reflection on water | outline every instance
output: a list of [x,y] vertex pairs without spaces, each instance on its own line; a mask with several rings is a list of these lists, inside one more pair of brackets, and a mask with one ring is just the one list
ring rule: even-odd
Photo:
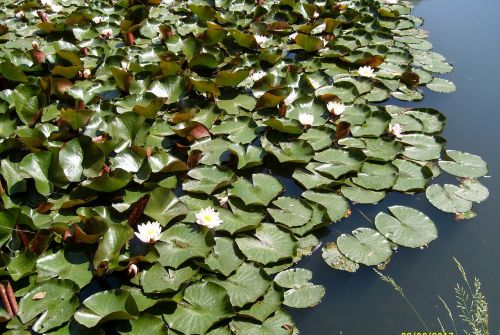
[[[425,29],[430,32],[430,40],[434,45],[436,51],[446,56],[455,66],[454,72],[444,77],[454,81],[459,89],[456,93],[448,95],[425,92],[426,99],[417,106],[435,108],[447,115],[448,119],[444,135],[448,142],[447,148],[466,151],[482,156],[489,164],[492,178],[482,180],[490,190],[491,194],[489,199],[475,208],[478,215],[475,219],[457,223],[453,216],[443,213],[429,205],[424,195],[414,196],[392,194],[377,206],[354,206],[352,217],[331,226],[329,234],[323,238],[323,242],[335,240],[341,232],[350,232],[354,227],[371,225],[360,212],[370,218],[392,205],[405,205],[419,209],[431,217],[438,227],[440,237],[425,250],[400,249],[393,257],[385,273],[395,278],[433,331],[441,330],[437,322],[438,315],[446,326],[450,326],[446,315],[436,297],[438,293],[453,306],[454,302],[453,285],[461,279],[452,259],[453,255],[460,260],[469,274],[480,278],[490,307],[490,334],[500,334],[500,251],[500,224],[497,207],[499,203],[500,183],[496,174],[500,169],[500,141],[497,136],[500,131],[500,114],[497,107],[500,84],[500,31],[497,26],[500,0],[475,0],[473,11],[469,0],[415,0],[414,15],[425,18]],[[305,258],[299,265],[314,270],[313,282],[327,286],[327,292],[323,302],[315,308],[303,310],[291,310],[302,334],[328,335],[339,334],[396,334],[423,330],[417,318],[393,288],[379,279],[371,269],[365,268],[355,274],[342,273],[329,268],[322,259],[319,251],[313,256]],[[454,182],[450,176],[444,176],[438,182]],[[400,105],[416,106],[416,103],[405,104],[394,102]]]

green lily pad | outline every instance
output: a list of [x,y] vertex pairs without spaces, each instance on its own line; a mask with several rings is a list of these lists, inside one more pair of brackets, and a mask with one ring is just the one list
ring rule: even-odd
[[276,262],[293,256],[295,251],[296,245],[289,233],[284,232],[273,224],[268,223],[264,223],[258,227],[252,236],[240,237],[235,238],[238,247],[247,258],[249,260],[262,264],[267,264]]
[[253,185],[245,179],[241,178],[232,184],[232,187],[229,191],[229,195],[239,197],[247,205],[259,205],[266,206],[283,190],[283,186],[281,184],[275,177],[265,174],[260,173],[252,175]]
[[205,229],[198,230],[191,225],[185,224],[176,224],[163,232],[160,240],[156,242],[155,247],[159,254],[158,262],[162,265],[176,269],[187,260],[198,257],[205,258],[209,254],[214,243],[210,237],[209,239],[210,233]]
[[328,242],[322,249],[322,256],[326,263],[331,267],[338,270],[341,270],[353,273],[357,271],[359,267],[358,263],[352,261],[343,255],[339,250],[337,246],[334,242]]
[[463,199],[475,202],[481,202],[487,199],[489,195],[489,190],[478,181],[474,179],[464,179],[460,185],[460,189],[455,192],[456,195]]
[[369,228],[359,228],[353,231],[353,235],[341,235],[337,240],[337,245],[340,252],[351,260],[355,262],[370,266],[379,264],[386,261],[391,257],[392,253],[389,241],[382,236],[381,234],[374,230]]
[[451,93],[455,91],[456,91],[456,87],[454,83],[450,81],[440,78],[432,78],[434,79],[430,82],[426,84],[426,87],[433,91],[443,93]]
[[291,318],[288,314],[280,309],[274,315],[270,317],[260,324],[248,321],[241,321],[235,320],[231,321],[230,326],[231,331],[236,335],[289,335],[293,334],[295,327]]
[[472,207],[472,202],[468,200],[461,198],[457,194],[460,190],[460,188],[454,185],[450,185],[448,184],[443,187],[437,184],[435,184],[428,187],[426,191],[426,196],[429,201],[437,208],[445,212],[452,213],[464,213],[469,211]]
[[188,172],[188,175],[195,180],[189,180],[183,183],[183,190],[190,192],[203,193],[210,194],[219,188],[227,186],[234,182],[236,178],[231,170],[227,168],[216,166],[204,166],[193,169]]
[[462,177],[475,178],[483,176],[488,173],[487,165],[481,157],[467,153],[462,152],[453,150],[447,150],[446,152],[447,156],[451,159],[451,161],[445,160],[440,160],[438,163],[440,168],[449,173],[456,176]]
[[227,278],[227,280],[207,279],[211,282],[213,282],[225,288],[230,299],[231,304],[235,307],[242,307],[246,304],[254,302],[266,293],[271,283],[271,282],[262,275],[260,268],[257,267],[249,263],[243,263],[237,270],[235,274]]
[[189,266],[181,268],[177,270],[167,269],[157,262],[151,268],[146,271],[141,272],[140,283],[143,288],[145,293],[160,292],[173,292],[178,290],[184,284],[196,280],[198,277],[198,271]]
[[31,320],[39,316],[32,327],[35,332],[46,332],[60,326],[67,321],[72,318],[74,313],[78,307],[79,301],[76,295],[77,288],[73,282],[69,280],[65,280],[49,279],[37,285],[23,296],[19,303],[19,311],[18,316],[21,322],[25,324]]
[[224,237],[215,237],[215,241],[216,243],[211,253],[205,260],[202,266],[205,266],[212,271],[223,274],[224,276],[228,276],[239,268],[243,261],[238,255],[238,251],[235,243],[232,238]]
[[387,214],[382,212],[375,217],[375,225],[380,232],[387,238],[397,244],[407,247],[414,248],[421,247],[430,243],[438,237],[437,229],[433,222],[426,215],[419,211],[409,207],[401,206],[393,206],[388,208],[393,216]]
[[183,301],[177,304],[176,309],[171,313],[163,315],[169,327],[185,334],[205,334],[210,327],[221,320],[226,319],[234,315],[230,301],[225,289],[216,284],[208,282],[197,282],[186,288],[184,292]]
[[75,313],[74,317],[77,322],[89,328],[93,327],[102,322],[110,320],[124,320],[136,318],[139,314],[139,310],[135,301],[130,292],[120,289],[99,292],[92,295],[83,301],[83,307],[81,308]]
[[269,214],[273,217],[274,221],[285,225],[289,227],[295,227],[302,226],[310,220],[312,215],[312,211],[306,203],[298,199],[289,197],[280,197],[272,203],[280,209],[268,208],[267,210]]

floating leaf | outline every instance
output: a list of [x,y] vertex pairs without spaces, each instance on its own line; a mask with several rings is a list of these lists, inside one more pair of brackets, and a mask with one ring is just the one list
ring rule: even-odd
[[184,283],[193,281],[197,279],[198,271],[190,267],[184,267],[177,270],[167,269],[158,263],[156,263],[149,269],[141,273],[140,281],[145,293],[177,291]]
[[259,174],[252,174],[253,185],[245,179],[240,178],[232,184],[232,187],[229,192],[229,195],[238,197],[242,199],[246,205],[260,205],[267,206],[271,200],[275,198],[284,188],[276,178],[269,175],[259,173]]
[[446,152],[447,156],[451,159],[451,161],[445,160],[440,160],[438,163],[440,168],[453,175],[461,177],[475,178],[483,176],[488,174],[487,165],[481,157],[467,153],[462,152],[453,150],[447,150]]
[[130,292],[120,289],[117,289],[95,293],[83,301],[83,307],[76,312],[74,316],[75,320],[88,328],[93,327],[102,322],[110,320],[124,320],[136,318],[139,314],[139,310],[135,301]]
[[331,267],[335,269],[350,272],[352,273],[357,271],[359,267],[358,263],[352,261],[343,255],[338,249],[337,245],[333,242],[328,242],[322,249],[322,256],[326,263]]
[[438,235],[437,230],[434,224],[426,215],[419,211],[409,207],[401,206],[393,206],[388,208],[393,216],[387,214],[382,212],[375,217],[375,225],[380,232],[387,238],[395,243],[406,247],[415,248],[423,246],[428,244],[437,238]]
[[[35,332],[46,332],[60,326],[67,321],[72,318],[74,313],[78,307],[79,301],[75,293],[77,289],[72,281],[68,280],[64,280],[50,279],[38,284],[23,296],[19,303],[19,311],[18,316],[22,323],[25,324],[39,315],[32,327]],[[36,296],[40,297],[37,300],[32,298]]]
[[204,258],[209,254],[213,243],[208,237],[209,232],[205,230],[198,230],[193,226],[185,224],[176,224],[163,232],[160,240],[154,245],[160,255],[158,261],[161,265],[171,267],[176,269],[187,260],[198,257]]
[[247,304],[255,301],[262,296],[263,296],[270,286],[271,282],[262,275],[260,269],[249,263],[243,263],[237,270],[235,274],[227,278],[227,280],[215,280],[217,279],[209,280],[225,288],[230,298],[231,304],[235,307],[242,307]]
[[426,196],[429,201],[437,208],[445,212],[452,213],[464,213],[469,211],[472,207],[472,202],[468,200],[461,198],[456,194],[461,190],[457,186],[448,184],[443,187],[437,184],[435,184],[428,187],[426,191]]
[[183,301],[177,305],[176,309],[171,313],[163,315],[169,327],[185,334],[205,334],[210,327],[216,323],[233,315],[232,307],[225,289],[216,284],[208,282],[199,282],[191,285],[184,292]]
[[183,189],[186,191],[191,192],[211,194],[212,193],[219,188],[229,185],[236,179],[233,172],[227,168],[216,166],[206,166],[190,170],[187,174],[195,180],[189,180],[183,183]]
[[353,231],[353,235],[341,235],[337,240],[337,245],[340,252],[353,261],[359,263],[370,266],[373,265],[377,265],[388,260],[392,254],[392,251],[389,242],[381,234],[374,230],[369,228],[359,228]]
[[455,84],[450,81],[440,78],[432,78],[434,79],[430,82],[426,84],[426,87],[433,91],[439,92],[442,93],[450,93],[455,92],[456,88]]
[[263,264],[273,263],[286,258],[290,258],[293,256],[296,246],[289,233],[284,232],[272,224],[264,223],[257,228],[253,236],[241,237],[236,238],[236,242],[238,247],[249,260]]
[[310,220],[312,215],[312,211],[306,203],[298,199],[293,198],[289,197],[280,197],[272,203],[276,206],[281,209],[267,208],[268,213],[272,216],[275,221],[289,227],[293,227],[302,226]]
[[463,199],[475,202],[481,202],[487,199],[489,195],[489,190],[478,181],[474,179],[464,179],[460,185],[460,189],[455,192],[456,195]]

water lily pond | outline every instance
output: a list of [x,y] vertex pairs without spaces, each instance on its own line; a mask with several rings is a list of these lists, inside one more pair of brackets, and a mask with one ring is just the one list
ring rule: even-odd
[[472,98],[460,92],[478,92],[478,83],[468,87],[464,67],[458,72],[459,38],[427,23],[421,17],[438,20],[434,11],[445,12],[438,0],[416,4],[404,1],[208,0],[181,1],[129,0],[91,2],[46,0],[6,3],[0,16],[0,277],[0,324],[9,334],[209,334],[213,335],[282,334],[384,333],[422,330],[418,320],[372,270],[377,269],[401,279],[426,316],[436,322],[435,296],[452,289],[452,255],[464,259],[466,267],[483,279],[485,251],[493,263],[499,250],[491,245],[495,230],[483,218],[496,189],[488,177],[497,161],[487,124],[491,109],[478,111],[477,103],[498,81]]

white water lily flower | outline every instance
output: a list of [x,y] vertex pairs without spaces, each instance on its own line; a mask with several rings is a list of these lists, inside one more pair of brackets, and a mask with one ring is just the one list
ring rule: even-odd
[[320,16],[320,15],[316,10],[313,14],[313,18],[316,18]]
[[17,18],[21,19],[25,17],[25,15],[24,11],[21,10],[19,11],[15,14],[16,18]]
[[402,137],[401,131],[402,133],[402,128],[400,124],[396,123],[397,124],[390,124],[389,127],[389,132],[396,137],[400,138],[401,137]]
[[36,50],[40,48],[38,42],[34,41],[32,41],[32,49]]
[[109,38],[113,36],[113,32],[112,29],[108,28],[106,28],[101,31],[101,36],[105,38]]
[[62,11],[63,10],[63,6],[56,4],[52,3],[50,6],[51,13],[52,12],[57,13]]
[[161,236],[162,233],[160,224],[157,221],[151,222],[148,221],[146,224],[142,224],[137,226],[138,232],[135,232],[135,234],[142,242],[147,243],[153,243],[159,240]]
[[398,2],[398,0],[385,0],[385,3],[388,4],[397,4]]
[[220,213],[219,213],[209,206],[209,207],[202,209],[198,212],[195,215],[197,219],[196,223],[200,225],[205,226],[212,229],[220,225],[223,221],[219,218]]
[[268,41],[268,37],[264,36],[265,35],[255,34],[254,37],[258,45],[263,44]]
[[96,24],[98,24],[104,21],[105,19],[105,17],[100,16],[96,16],[92,18],[92,21]]
[[361,76],[371,78],[375,78],[375,76],[374,69],[369,66],[363,66],[358,69],[358,74]]
[[337,116],[342,114],[346,109],[346,106],[342,103],[334,102],[330,101],[327,105],[327,109],[328,109],[330,113],[332,113]]
[[296,36],[297,38],[298,33],[296,32],[288,36],[288,39],[293,40],[295,40]]
[[299,116],[299,122],[304,126],[310,126],[313,124],[314,120],[314,115],[307,113],[300,113]]
[[121,61],[121,66],[122,70],[126,71],[130,70],[129,69],[130,64],[126,61]]
[[266,76],[266,72],[262,71],[259,71],[252,73],[250,76],[253,81],[257,81],[261,79]]
[[90,69],[84,69],[83,73],[83,77],[87,79],[88,78],[90,78],[91,74],[91,73]]
[[53,1],[51,0],[41,0],[41,5],[44,6],[49,6],[53,4]]
[[287,105],[291,105],[296,99],[298,95],[296,91],[294,89],[287,97],[284,101],[285,104]]

